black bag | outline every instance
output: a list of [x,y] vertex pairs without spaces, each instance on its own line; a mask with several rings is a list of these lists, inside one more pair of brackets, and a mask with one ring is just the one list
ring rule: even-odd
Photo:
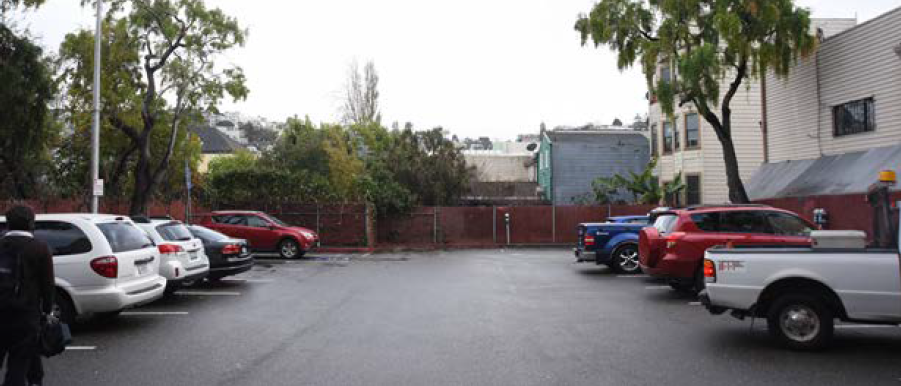
[[46,357],[51,357],[59,354],[65,351],[66,346],[71,343],[72,339],[70,328],[67,324],[61,322],[58,318],[50,317],[45,320],[41,325],[39,344],[40,354]]
[[14,249],[7,243],[0,242],[0,309],[14,311],[27,309],[27,305],[23,296],[23,280],[24,276],[21,261],[21,255],[20,251]]

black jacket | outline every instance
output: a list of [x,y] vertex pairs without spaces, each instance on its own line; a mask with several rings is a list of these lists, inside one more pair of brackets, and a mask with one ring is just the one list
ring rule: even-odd
[[20,262],[23,276],[22,295],[25,301],[29,306],[29,311],[22,315],[11,315],[7,312],[0,312],[7,315],[0,317],[5,322],[13,322],[26,320],[31,321],[37,321],[42,311],[46,314],[50,313],[54,304],[55,280],[52,258],[52,254],[46,243],[29,237],[9,235],[0,239],[0,248],[10,248],[14,251],[21,251],[21,258]]

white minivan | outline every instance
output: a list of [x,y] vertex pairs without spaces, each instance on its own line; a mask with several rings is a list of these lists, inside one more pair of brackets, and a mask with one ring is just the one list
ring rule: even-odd
[[[166,286],[166,279],[158,274],[160,261],[159,252],[154,244],[128,217],[102,214],[43,214],[36,216],[34,237],[47,243],[52,249],[57,293],[55,298],[63,320],[70,323],[79,318],[90,316],[105,318],[115,317],[124,309],[151,302],[161,297]],[[0,234],[6,231],[6,219],[0,215]]]
[[209,274],[210,264],[203,247],[202,241],[194,236],[186,226],[179,221],[168,219],[149,219],[141,217],[134,217],[133,219],[138,227],[145,231],[150,238],[157,244],[161,259],[159,270],[160,275],[167,279],[166,293],[170,293],[178,289],[201,281]]

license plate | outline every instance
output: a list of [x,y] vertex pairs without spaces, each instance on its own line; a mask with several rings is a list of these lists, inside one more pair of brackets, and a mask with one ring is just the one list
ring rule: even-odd
[[142,276],[150,273],[150,265],[148,264],[137,264],[136,267],[138,276]]
[[242,246],[241,254],[243,255],[247,255],[249,252],[247,247],[245,245],[243,248]]
[[198,252],[192,252],[188,254],[191,261],[200,259],[199,258],[199,256]]

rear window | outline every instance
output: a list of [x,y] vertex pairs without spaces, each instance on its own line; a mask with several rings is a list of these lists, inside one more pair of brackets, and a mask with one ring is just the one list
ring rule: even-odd
[[673,229],[677,221],[678,216],[674,214],[665,214],[657,217],[653,225],[654,229],[655,227],[659,233],[664,234],[672,232]]
[[193,236],[186,226],[177,222],[170,222],[172,223],[167,223],[157,226],[156,229],[164,240],[169,241],[187,241],[193,239]]
[[717,232],[720,230],[719,226],[719,222],[720,214],[716,212],[710,212],[708,213],[700,213],[691,215],[692,222],[694,223],[699,230],[709,232]]
[[[35,224],[35,230],[33,233],[35,239],[46,242],[49,246],[54,256],[62,256],[86,253],[91,251],[93,247],[87,235],[78,227],[70,223],[55,221],[37,221]],[[0,236],[6,232],[6,223],[0,221]]]
[[114,253],[125,252],[141,249],[148,247],[153,246],[153,243],[145,233],[129,223],[123,222],[112,222],[108,223],[101,223],[97,225],[110,244],[111,248]]
[[58,256],[80,254],[90,252],[93,247],[87,235],[78,227],[70,223],[54,221],[37,221],[35,225],[34,237],[45,242],[51,247],[54,256]]
[[194,226],[190,226],[189,229],[194,236],[202,240],[207,241],[219,241],[231,238],[230,237],[221,233],[204,227]]

